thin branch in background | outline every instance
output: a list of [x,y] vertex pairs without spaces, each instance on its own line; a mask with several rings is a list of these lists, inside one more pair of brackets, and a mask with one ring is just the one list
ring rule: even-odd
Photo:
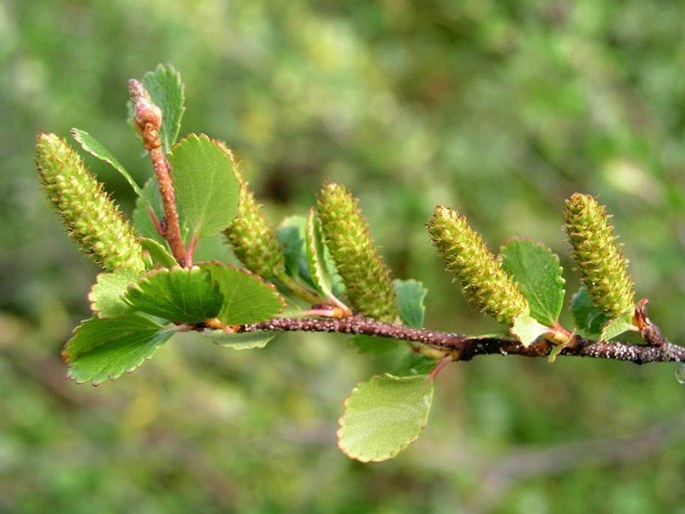
[[480,487],[470,503],[478,508],[472,512],[488,512],[500,503],[501,499],[519,482],[531,478],[557,476],[576,469],[592,467],[616,467],[647,459],[660,454],[676,443],[682,441],[685,430],[685,417],[681,416],[671,421],[650,426],[635,434],[628,437],[593,439],[582,441],[575,441],[541,449],[519,449],[500,459],[485,466],[481,474]]

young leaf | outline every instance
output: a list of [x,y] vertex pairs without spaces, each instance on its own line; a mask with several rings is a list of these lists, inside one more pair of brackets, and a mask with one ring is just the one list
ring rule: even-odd
[[79,382],[91,382],[96,385],[108,379],[115,379],[125,372],[131,371],[142,364],[145,359],[150,359],[158,347],[169,339],[176,331],[172,328],[165,328],[149,318],[135,314],[130,314],[125,317],[108,319],[90,318],[77,327],[72,338],[68,341],[62,354],[64,359],[69,365],[68,377]]
[[110,151],[88,133],[80,129],[72,128],[71,131],[72,137],[80,144],[83,149],[92,155],[101,160],[108,163],[126,179],[138,197],[143,197],[142,191],[138,184]]
[[136,199],[136,204],[132,216],[133,225],[136,233],[140,236],[152,239],[166,246],[166,242],[158,232],[154,224],[150,215],[150,209],[159,221],[164,217],[164,211],[161,198],[157,184],[156,179],[150,178],[145,184],[141,192],[141,196]]
[[224,299],[220,310],[216,316],[223,322],[227,324],[243,324],[267,320],[276,316],[282,312],[285,306],[285,302],[272,285],[251,273],[228,264],[216,263],[202,263],[198,265],[204,270],[208,271],[213,281],[217,283]]
[[527,314],[523,314],[514,318],[514,323],[510,330],[510,332],[518,338],[524,346],[528,346],[535,342],[542,335],[550,331],[550,327],[541,324],[533,317]]
[[206,271],[197,267],[189,269],[179,268],[154,270],[148,273],[134,285],[130,286],[124,298],[134,309],[148,314],[179,323],[198,323],[217,316],[221,309],[224,299],[219,287]]
[[563,344],[558,344],[554,347],[552,349],[549,354],[548,359],[548,363],[553,364],[556,360],[556,359],[567,345],[566,343],[561,343]]
[[181,121],[185,108],[184,86],[179,73],[173,66],[159,64],[154,71],[146,73],[141,81],[150,95],[151,100],[162,110],[162,124],[160,135],[165,153],[169,153],[177,138],[180,130]]
[[166,247],[156,240],[144,237],[140,237],[139,241],[144,251],[148,253],[153,263],[154,267],[159,267],[170,268],[176,266],[177,262],[169,252]]
[[239,182],[234,172],[233,163],[229,152],[223,145],[210,139],[205,135],[198,136],[193,134],[183,139],[172,148],[172,153],[167,156],[171,165],[177,204],[182,224],[188,227],[192,239],[216,235],[228,226],[236,215],[239,196]]
[[423,326],[425,310],[424,302],[427,292],[422,283],[415,280],[401,280],[397,279],[392,282],[397,295],[399,317],[404,325],[415,328],[420,328]]
[[314,286],[309,276],[306,268],[305,249],[305,229],[307,221],[303,216],[291,216],[284,219],[280,225],[276,230],[277,238],[283,247],[284,251],[286,274],[294,278],[301,277],[305,279],[310,285]]
[[599,308],[594,305],[592,299],[585,287],[581,287],[578,292],[573,295],[572,300],[571,307],[576,327],[581,334],[587,337],[591,337],[600,334],[603,326],[607,323],[609,319],[605,313]]
[[[132,218],[134,229],[139,236],[153,240],[160,244],[166,249],[168,249],[168,244],[164,238],[160,235],[152,219],[150,210],[159,222],[163,221],[165,214],[157,182],[155,178],[150,178],[145,184],[142,191],[142,196],[137,199]],[[182,237],[187,240],[188,228],[183,223],[184,220],[180,220]]]
[[239,350],[260,349],[264,347],[279,334],[275,332],[252,332],[232,334],[228,334],[220,330],[216,330],[205,334],[208,337],[214,341],[217,345],[235,350]]
[[425,375],[406,377],[397,377],[387,374],[374,377],[368,381],[358,384],[345,402],[345,411],[340,420],[340,427],[338,431],[339,447],[349,457],[364,462],[385,460],[391,458],[416,440],[421,430],[426,424],[432,400],[434,387],[433,382]]
[[521,239],[513,239],[501,248],[502,266],[506,272],[510,274],[518,284],[529,303],[532,316],[540,322],[551,326],[557,321],[563,305],[565,280],[563,279],[558,257],[544,245]]
[[318,292],[322,294],[325,298],[332,298],[333,294],[332,290],[333,280],[326,261],[325,252],[325,247],[322,238],[319,220],[314,209],[310,209],[309,215],[307,219],[305,233],[305,247],[307,266],[308,271],[314,285]]
[[129,285],[136,282],[140,274],[134,270],[128,269],[120,269],[110,273],[102,273],[98,275],[96,283],[93,286],[88,296],[91,306],[91,310],[100,318],[114,318],[123,316],[133,310],[131,306],[123,299]]
[[628,313],[613,319],[607,322],[602,329],[600,340],[607,341],[629,331],[640,331],[634,324],[634,313]]

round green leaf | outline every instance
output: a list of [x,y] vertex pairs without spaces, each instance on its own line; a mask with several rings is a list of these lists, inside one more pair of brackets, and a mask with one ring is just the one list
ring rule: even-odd
[[221,321],[227,324],[242,324],[268,320],[276,316],[282,312],[286,303],[273,286],[254,274],[229,264],[217,263],[199,263],[202,269],[208,271],[213,281],[217,283],[224,298],[220,311],[217,316]]
[[345,411],[340,420],[340,427],[338,431],[339,447],[348,457],[364,462],[385,460],[393,457],[416,439],[427,421],[434,390],[433,381],[425,375],[406,377],[397,377],[387,374],[374,377],[368,381],[358,384],[345,402]]
[[511,275],[518,284],[529,303],[532,316],[540,322],[551,326],[557,321],[561,311],[565,292],[563,288],[565,281],[562,276],[562,269],[559,264],[559,258],[548,248],[543,245],[528,240],[518,239],[513,239],[501,248],[502,266],[505,271]]
[[230,224],[236,214],[239,196],[239,185],[229,151],[219,143],[204,135],[191,134],[175,145],[168,157],[172,170],[175,193],[181,224],[188,228],[190,236],[194,239],[218,234]]
[[126,301],[136,310],[162,318],[179,323],[198,323],[208,319],[216,317],[221,309],[224,298],[219,287],[206,271],[197,267],[189,269],[180,268],[152,270],[134,285],[130,286],[125,296]]
[[141,365],[145,359],[150,359],[158,347],[169,339],[174,333],[174,328],[168,329],[146,317],[130,313],[127,317],[104,319],[92,318],[82,323],[75,331],[73,336],[67,343],[62,355],[69,366],[68,377],[79,382],[90,382],[97,384],[109,379],[115,379]]

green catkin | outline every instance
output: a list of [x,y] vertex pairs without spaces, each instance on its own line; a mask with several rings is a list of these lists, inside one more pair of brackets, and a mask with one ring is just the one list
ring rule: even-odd
[[254,273],[264,278],[277,278],[285,275],[285,266],[282,248],[271,225],[266,220],[261,210],[262,206],[254,197],[246,182],[241,179],[240,194],[237,213],[233,222],[224,232],[232,247],[236,256],[245,267]]
[[566,200],[565,219],[566,231],[574,250],[573,257],[577,265],[583,283],[596,306],[611,318],[633,312],[635,308],[634,297],[634,285],[628,270],[628,259],[621,253],[621,245],[617,241],[604,206],[590,195],[576,193]]
[[428,230],[432,240],[444,262],[447,271],[460,280],[465,296],[485,313],[502,323],[511,326],[515,317],[530,313],[529,304],[518,286],[510,276],[502,269],[501,264],[488,249],[480,236],[469,226],[465,217],[455,210],[437,205],[428,225]]
[[394,322],[398,314],[396,294],[390,276],[390,272],[371,239],[369,229],[358,207],[358,202],[342,185],[326,182],[317,199],[316,210],[320,220],[324,239],[346,288],[347,296],[355,311],[380,321]]
[[125,219],[117,207],[104,191],[102,185],[85,166],[78,154],[61,138],[53,134],[42,133],[38,135],[36,149],[36,163],[44,186],[51,201],[61,216],[70,236],[82,251],[105,270],[110,271],[120,268],[144,270],[142,247],[136,238],[132,227]]

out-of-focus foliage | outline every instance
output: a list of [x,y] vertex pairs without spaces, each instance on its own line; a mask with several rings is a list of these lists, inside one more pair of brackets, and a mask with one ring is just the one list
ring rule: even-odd
[[[685,285],[683,262],[685,79],[684,7],[679,3],[598,1],[517,3],[478,1],[289,2],[200,0],[173,4],[152,0],[38,2],[10,0],[0,5],[0,348],[0,510],[20,512],[364,512],[677,512],[683,504],[685,393],[668,365],[638,366],[560,358],[555,362],[491,357],[447,367],[439,377],[433,416],[420,441],[392,463],[364,466],[349,461],[334,447],[335,422],[353,384],[385,368],[383,359],[356,355],[339,336],[292,335],[277,339],[265,352],[231,352],[191,339],[166,345],[142,371],[96,389],[67,382],[58,354],[73,325],[87,316],[86,292],[95,272],[71,245],[40,189],[33,163],[34,134],[44,130],[66,135],[72,126],[83,128],[107,146],[141,182],[151,173],[132,128],[125,126],[126,81],[164,62],[173,63],[184,75],[188,107],[182,132],[201,131],[229,142],[273,222],[286,214],[306,214],[324,179],[344,183],[357,197],[395,277],[421,279],[428,288],[426,326],[480,333],[494,327],[465,303],[455,284],[448,284],[423,227],[436,203],[460,208],[495,250],[511,234],[543,240],[564,257],[569,254],[561,229],[563,199],[576,190],[597,195],[610,211],[630,262],[639,296],[651,297],[650,315],[674,341],[685,342],[681,308]],[[132,200],[127,184],[102,162],[84,157],[129,212]],[[578,281],[567,272],[567,290],[577,290]]]

